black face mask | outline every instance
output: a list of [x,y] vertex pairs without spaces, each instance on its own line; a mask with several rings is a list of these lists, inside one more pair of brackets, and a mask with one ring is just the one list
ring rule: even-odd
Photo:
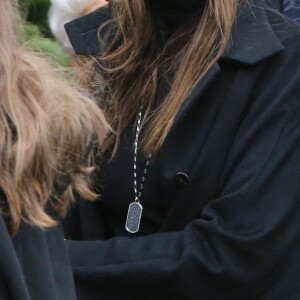
[[169,30],[172,31],[176,30],[179,27],[191,21],[195,18],[199,17],[207,0],[148,0],[150,5],[151,6],[155,7],[154,14],[158,14],[164,21]]
[[[202,7],[206,0],[155,0],[162,3],[162,5],[169,7],[171,10],[176,9],[190,10],[191,11],[196,8],[196,9]],[[149,0],[152,1],[154,0]]]

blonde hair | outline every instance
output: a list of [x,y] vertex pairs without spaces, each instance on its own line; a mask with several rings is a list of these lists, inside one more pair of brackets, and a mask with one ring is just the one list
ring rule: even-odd
[[93,168],[93,155],[106,135],[108,127],[102,112],[94,101],[70,85],[59,71],[50,65],[44,58],[30,52],[20,45],[17,32],[20,24],[17,14],[16,2],[11,0],[0,0],[0,10],[4,13],[0,20],[0,168],[0,186],[7,198],[7,206],[2,208],[2,212],[8,219],[9,224],[12,234],[18,230],[21,220],[43,228],[55,225],[55,221],[48,213],[48,209],[64,214],[68,206],[73,199],[74,190],[87,199],[95,200],[97,196],[90,188],[89,178]]
[[[146,0],[110,0],[113,16],[112,22],[103,25],[99,30],[100,36],[104,27],[111,27],[114,33],[109,37],[106,33],[103,38],[104,52],[99,58],[99,67],[104,75],[100,87],[106,86],[102,96],[107,104],[106,109],[107,116],[116,134],[110,136],[104,148],[105,150],[115,144],[114,154],[118,147],[121,136],[125,129],[137,115],[142,103],[146,111],[143,124],[147,124],[142,141],[142,149],[146,154],[159,152],[174,122],[177,113],[185,100],[195,86],[205,75],[212,66],[220,57],[225,50],[229,43],[237,9],[238,0],[207,0],[201,15],[191,19],[187,24],[181,27],[170,37],[165,36],[164,20],[159,19],[160,12],[150,8],[154,2]],[[170,90],[157,109],[153,109],[159,76],[167,72],[174,74]]]

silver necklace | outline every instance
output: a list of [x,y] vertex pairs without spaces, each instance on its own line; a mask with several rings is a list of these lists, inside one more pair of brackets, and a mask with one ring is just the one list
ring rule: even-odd
[[150,164],[151,154],[147,156],[147,158],[143,172],[140,185],[138,185],[137,170],[137,159],[138,147],[139,137],[141,130],[142,111],[140,111],[138,115],[135,140],[134,144],[133,171],[134,185],[134,189],[135,201],[130,204],[128,210],[126,222],[125,226],[126,230],[130,233],[136,233],[139,231],[143,208],[140,202],[141,202],[142,194],[146,180],[147,172],[148,174],[148,169]]

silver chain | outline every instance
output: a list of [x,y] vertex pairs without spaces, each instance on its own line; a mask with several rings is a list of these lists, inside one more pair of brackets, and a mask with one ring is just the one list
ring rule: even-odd
[[150,164],[150,160],[152,156],[151,154],[147,156],[147,160],[146,161],[145,166],[141,180],[140,184],[138,187],[137,168],[137,160],[138,148],[139,136],[141,131],[142,111],[140,111],[138,115],[136,130],[136,135],[134,145],[134,165],[133,163],[134,171],[134,186],[135,202],[139,202],[141,201],[142,193],[143,192],[147,176],[148,170]]

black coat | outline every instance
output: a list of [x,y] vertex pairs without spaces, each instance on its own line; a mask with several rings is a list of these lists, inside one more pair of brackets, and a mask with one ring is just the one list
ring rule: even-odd
[[271,7],[276,9],[282,13],[283,11],[283,1],[285,0],[266,0],[266,3],[271,6]]
[[[231,46],[192,92],[183,105],[160,153],[150,167],[143,197],[144,212],[140,233],[136,236],[127,234],[124,228],[127,207],[133,199],[132,141],[125,136],[115,160],[103,168],[99,178],[103,195],[102,200],[95,204],[80,201],[78,207],[72,211],[66,224],[66,234],[69,239],[79,239],[67,243],[74,271],[79,300],[102,299],[122,299],[222,300],[265,300],[300,299],[300,58],[300,28],[286,20],[277,13],[263,8],[263,1],[258,1],[251,8],[244,4],[234,29]],[[97,27],[108,17],[104,9],[66,25],[67,31],[77,53],[97,55],[101,50],[97,40]]]
[[8,232],[6,225],[2,217],[0,215],[0,300],[75,300],[76,298],[73,276],[69,261],[64,244],[63,235],[60,227],[44,230],[22,223],[17,235],[12,239]]

